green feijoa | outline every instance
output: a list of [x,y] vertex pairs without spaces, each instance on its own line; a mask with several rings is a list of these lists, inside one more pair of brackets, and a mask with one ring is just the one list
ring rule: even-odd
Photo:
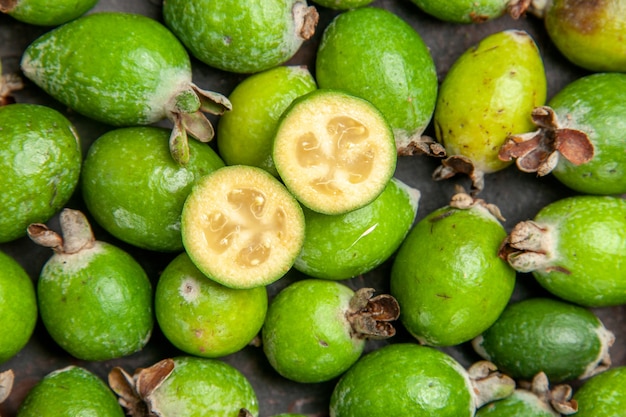
[[514,18],[518,18],[525,10],[524,2],[519,0],[453,0],[449,1],[429,0],[410,0],[414,3],[423,11],[445,22],[462,23],[481,23],[498,18],[509,12]]
[[124,417],[124,411],[118,403],[114,394],[100,378],[90,371],[84,368],[75,366],[69,366],[51,372],[38,381],[27,394],[17,413],[17,417],[74,417],[78,415],[89,415],[107,417]]
[[79,359],[96,361],[112,359],[129,355],[138,351],[146,345],[151,334],[153,325],[152,296],[151,284],[142,266],[125,251],[109,243],[95,240],[88,221],[80,211],[65,209],[60,213],[61,236],[43,224],[31,224],[28,228],[29,237],[36,243],[53,249],[55,253],[42,268],[37,287],[40,316],[46,329],[54,341],[71,355]]
[[182,166],[172,159],[168,146],[169,131],[163,128],[147,126],[113,129],[99,137],[90,147],[83,164],[81,182],[82,195],[89,212],[102,227],[120,240],[145,249],[159,251],[178,251],[183,249],[181,233],[181,214],[184,202],[194,183],[201,177],[223,166],[224,162],[210,146],[196,142],[190,142],[190,154],[188,163]]
[[396,333],[390,322],[397,319],[399,311],[395,299],[385,294],[373,297],[374,290],[369,288],[355,291],[340,282],[317,279],[305,279],[293,283],[281,290],[270,304],[262,332],[263,351],[272,367],[282,376],[293,381],[304,383],[316,383],[330,380],[339,376],[357,361],[363,352],[367,338],[388,338]]
[[467,370],[450,355],[434,348],[411,343],[397,343],[386,345],[367,354],[360,359],[342,376],[334,388],[330,400],[330,417],[355,417],[366,416],[377,417],[400,416],[433,417],[464,417],[474,416],[476,408],[484,404],[510,395],[515,387],[514,381],[498,372],[491,364],[484,362],[476,363]]
[[98,0],[59,0],[52,2],[45,0],[0,0],[0,12],[5,13],[22,22],[35,25],[46,26],[55,26],[63,24],[81,16],[95,6]]
[[201,141],[211,141],[214,131],[204,112],[220,114],[231,107],[227,98],[217,93],[202,90],[193,83],[190,59],[184,47],[167,28],[155,20],[142,15],[120,12],[101,12],[83,16],[43,34],[29,45],[22,55],[21,66],[24,75],[53,97],[83,115],[114,126],[146,125],[168,118],[175,124],[170,141],[171,151],[177,161],[185,164],[188,160],[187,133]]
[[303,42],[313,36],[319,17],[315,7],[307,5],[306,0],[266,0],[262,2],[243,2],[235,0],[223,0],[217,3],[211,0],[166,0],[163,5],[163,17],[166,24],[197,59],[215,68],[236,73],[254,73],[269,69],[288,61],[299,49]]
[[449,204],[432,212],[416,224],[406,237],[393,261],[390,282],[391,293],[399,302],[401,309],[400,319],[408,331],[422,343],[437,346],[452,346],[468,341],[477,336],[493,324],[508,303],[515,285],[515,270],[498,258],[498,249],[506,234],[503,226],[492,212],[499,216],[497,209],[464,193],[457,193]]
[[575,414],[577,410],[577,402],[571,399],[573,391],[571,386],[564,383],[550,388],[548,379],[545,373],[541,372],[533,377],[532,381],[520,381],[519,386],[511,395],[503,399],[489,403],[477,410],[476,417],[513,417],[517,416],[524,417],[559,417],[563,415],[568,415]]
[[623,41],[623,36],[626,30],[626,0],[594,1],[565,0],[554,0],[550,1],[532,1],[533,13],[543,18],[546,30],[551,40],[565,57],[574,64],[591,71],[598,72],[608,71],[621,72],[626,72],[626,46]]
[[265,169],[273,175],[278,176],[271,154],[274,135],[278,121],[281,115],[294,99],[316,89],[316,83],[308,69],[303,66],[280,66],[249,76],[236,86],[228,98],[233,106],[233,110],[224,114],[219,120],[217,127],[217,144],[220,155],[228,165],[242,164],[255,166]]
[[306,227],[303,247],[293,266],[307,275],[319,278],[340,280],[354,277],[367,272],[382,264],[397,250],[414,222],[417,212],[420,195],[419,191],[407,185],[396,178],[392,178],[383,191],[374,201],[363,207],[344,214],[326,215],[304,208],[305,222]]
[[243,408],[253,417],[258,417],[258,400],[255,392],[247,377],[236,368],[221,360],[188,356],[179,356],[162,360],[146,368],[136,370],[134,375],[129,375],[120,367],[113,368],[109,375],[109,384],[115,393],[120,397],[119,401],[129,414],[138,416],[151,415],[166,417],[184,416],[189,417],[237,417]]
[[610,364],[609,349],[615,338],[613,333],[605,328],[597,316],[586,308],[560,300],[545,298],[530,298],[509,305],[492,326],[472,341],[473,348],[481,357],[494,363],[501,371],[514,378],[528,380],[540,372],[544,372],[550,381],[556,383],[568,380],[587,378],[608,368]]
[[419,34],[405,21],[391,12],[380,8],[364,7],[340,13],[326,28],[319,45],[316,58],[316,78],[320,87],[341,89],[349,93],[363,98],[371,102],[381,111],[392,127],[399,148],[407,147],[411,141],[418,141],[431,119],[435,105],[438,83],[435,65],[429,50]]
[[78,135],[70,121],[60,113],[46,106],[25,103],[7,105],[0,108],[0,173],[0,242],[8,242],[24,236],[28,225],[33,222],[46,222],[68,202],[78,184],[81,168],[82,158]]
[[502,170],[512,162],[499,159],[499,150],[509,135],[523,133],[535,130],[530,115],[533,109],[544,104],[547,92],[547,83],[543,61],[535,41],[527,32],[519,30],[505,30],[488,35],[477,44],[465,51],[453,64],[442,82],[434,114],[435,137],[445,148],[448,156],[433,175],[437,179],[449,178],[457,173],[469,174],[477,188],[482,188],[482,175]]
[[204,357],[221,357],[241,350],[255,338],[261,329],[267,311],[268,299],[266,287],[261,286],[250,289],[231,289],[209,279],[197,269],[184,251],[170,262],[160,276],[155,291],[155,315],[160,328],[168,340],[179,349],[188,354]]
[[598,416],[607,417],[618,417],[623,416],[626,405],[626,366],[619,366],[607,370],[594,376],[585,382],[576,392],[573,398],[578,404],[578,410],[577,417],[594,417]]
[[23,267],[12,257],[0,250],[0,364],[12,358],[26,345],[33,333],[38,316],[36,295],[33,283]]
[[516,270],[522,272],[531,272],[540,285],[562,299],[588,307],[602,307],[626,304],[626,271],[623,267],[626,261],[626,202],[623,198],[610,196],[577,195],[555,201],[542,208],[533,219],[516,224],[503,243],[500,254]]

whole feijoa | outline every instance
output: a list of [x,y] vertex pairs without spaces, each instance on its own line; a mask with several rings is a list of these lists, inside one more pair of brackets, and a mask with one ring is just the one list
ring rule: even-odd
[[69,366],[51,372],[38,381],[28,393],[18,410],[17,417],[74,417],[78,415],[95,415],[105,417],[124,417],[124,412],[113,393],[101,379],[93,373],[85,368],[76,366]]
[[551,40],[565,57],[574,64],[591,71],[600,72],[606,71],[617,72],[626,72],[626,46],[623,41],[623,37],[626,26],[626,0],[593,1],[567,0],[554,0],[545,2],[532,2],[534,7],[534,13],[544,19],[545,28]]
[[371,102],[381,111],[393,129],[396,141],[401,148],[407,146],[411,141],[418,140],[431,119],[435,106],[438,84],[436,69],[430,51],[417,31],[401,18],[388,10],[372,7],[363,7],[344,12],[336,16],[326,28],[319,44],[316,59],[316,78],[320,88],[340,89]]
[[35,104],[18,103],[0,107],[0,170],[2,174],[0,178],[0,242],[8,242],[24,236],[29,224],[35,222],[46,222],[56,214],[70,199],[78,183],[81,170],[82,158],[79,138],[73,125],[65,116],[52,108]]
[[515,18],[519,17],[525,10],[524,2],[519,0],[454,0],[449,1],[429,0],[410,0],[414,3],[423,11],[445,22],[460,23],[481,23],[498,18],[509,13]]
[[509,305],[492,326],[472,341],[472,346],[481,357],[492,362],[503,372],[516,379],[531,380],[538,372],[544,372],[549,380],[555,383],[577,379],[584,379],[607,369],[611,364],[609,350],[615,339],[614,334],[606,328],[593,312],[583,307],[559,300],[547,298],[529,298]]
[[510,395],[515,387],[515,381],[501,374],[488,362],[479,362],[466,369],[450,355],[434,348],[411,343],[396,343],[384,346],[365,355],[344,374],[335,386],[330,399],[330,417],[355,417],[366,416],[377,417],[400,416],[467,417],[474,416],[476,409],[484,404]]
[[250,289],[234,289],[226,287],[208,278],[197,269],[184,251],[171,261],[161,273],[155,291],[154,307],[156,319],[161,330],[169,341],[179,349],[188,354],[204,357],[221,357],[241,350],[253,340],[261,330],[267,312],[268,300],[266,287],[261,286]]
[[177,357],[164,359],[148,367],[136,370],[132,376],[119,367],[113,368],[109,374],[109,385],[119,397],[119,401],[126,410],[128,415],[139,416],[154,415],[164,417],[174,417],[178,416],[193,417],[213,416],[218,417],[237,417],[243,408],[253,417],[258,417],[258,400],[252,385],[245,375],[236,368],[221,360],[189,356],[179,356]]
[[38,315],[35,287],[30,277],[21,265],[12,256],[0,250],[0,364],[12,358],[26,345],[34,331]]
[[411,228],[416,217],[420,195],[418,190],[409,186],[400,180],[392,178],[379,196],[368,205],[344,214],[328,215],[303,208],[305,219],[305,237],[303,247],[294,264],[296,269],[311,277],[339,280],[351,278],[370,271],[380,265],[392,256],[398,248]]
[[0,0],[0,12],[5,13],[22,22],[35,25],[46,26],[57,26],[68,22],[81,16],[95,6],[98,0],[60,0],[52,3],[45,0]]
[[22,55],[21,66],[24,75],[57,100],[83,115],[114,126],[147,125],[168,118],[174,125],[170,141],[171,152],[176,160],[186,164],[188,160],[187,133],[201,141],[209,141],[214,135],[213,129],[204,112],[220,114],[231,107],[226,97],[216,93],[202,90],[192,82],[191,62],[185,48],[167,28],[157,21],[142,15],[120,12],[100,12],[83,16],[45,33],[30,44]]
[[533,219],[516,224],[503,243],[499,255],[519,272],[531,272],[540,285],[556,296],[574,303],[589,307],[602,307],[620,305],[626,303],[626,270],[622,266],[626,260],[626,200],[619,197],[608,196],[576,195],[555,201],[542,208]]
[[529,115],[533,109],[544,104],[547,92],[546,74],[540,52],[534,40],[527,32],[519,30],[505,30],[488,35],[477,44],[468,49],[454,62],[442,82],[433,118],[436,138],[445,148],[447,157],[433,175],[437,179],[446,179],[458,173],[469,174],[476,188],[482,188],[482,174],[488,174],[504,169],[512,162],[499,159],[499,150],[509,135],[530,132],[535,128]]
[[314,6],[307,6],[307,0],[266,0],[262,2],[244,2],[233,0],[214,2],[210,0],[168,0],[163,3],[163,16],[165,23],[197,59],[215,68],[236,73],[254,73],[269,69],[287,61],[299,50],[303,42],[313,36],[318,20],[318,14]]
[[387,295],[373,296],[374,290],[369,288],[355,291],[340,282],[317,279],[304,279],[293,283],[281,290],[271,302],[262,331],[263,350],[271,366],[282,376],[293,381],[304,383],[316,383],[330,380],[342,374],[359,359],[364,349],[367,338],[388,338],[396,333],[390,322],[396,320],[399,312],[395,299]]
[[78,210],[64,209],[60,215],[61,234],[56,233],[43,224],[31,224],[28,228],[29,237],[36,243],[54,250],[54,255],[43,265],[37,287],[40,317],[47,331],[56,343],[75,358],[94,361],[107,360],[129,355],[142,349],[147,343],[151,335],[153,324],[152,293],[151,284],[142,266],[126,252],[114,245],[95,239],[85,216]]
[[623,416],[626,405],[626,366],[619,366],[607,370],[594,376],[585,382],[575,393],[573,398],[578,402],[578,412],[575,416],[584,417],[594,417],[598,416],[607,417],[619,417]]
[[477,336],[494,323],[509,301],[515,285],[515,270],[498,258],[498,248],[507,233],[496,215],[500,216],[497,208],[463,193],[458,193],[451,200],[450,204],[432,212],[418,222],[408,234],[397,253],[393,262],[390,281],[390,293],[397,299],[401,309],[401,320],[407,330],[423,344],[438,346],[452,346],[468,341]]
[[316,83],[312,75],[305,66],[278,66],[247,77],[238,84],[229,96],[233,109],[220,117],[217,127],[217,144],[219,153],[227,165],[243,164],[263,168],[275,176],[278,176],[272,157],[272,144],[277,124],[281,115],[294,99],[316,89]]
[[181,215],[184,202],[194,183],[203,176],[223,166],[224,162],[210,146],[193,141],[189,143],[190,150],[189,161],[183,167],[171,157],[168,145],[169,131],[164,128],[148,126],[137,126],[110,130],[95,140],[89,149],[83,164],[81,179],[82,196],[89,212],[102,227],[118,239],[144,249],[159,251],[179,251],[183,249],[181,233]]

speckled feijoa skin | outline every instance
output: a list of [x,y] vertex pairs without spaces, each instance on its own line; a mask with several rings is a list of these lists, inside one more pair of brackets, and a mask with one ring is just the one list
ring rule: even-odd
[[626,366],[618,366],[596,375],[589,379],[578,389],[573,398],[578,402],[578,410],[577,417],[594,417],[598,416],[609,417],[621,417],[626,409]]
[[0,0],[0,12],[5,13],[22,22],[35,25],[46,26],[57,26],[68,22],[81,16],[95,6],[98,0],[59,0],[52,2],[45,0]]
[[0,242],[8,242],[26,235],[27,226],[33,222],[46,222],[68,202],[78,183],[81,170],[82,158],[78,134],[70,121],[62,114],[52,108],[35,104],[19,103],[0,107],[0,170],[2,174],[0,178]]
[[429,0],[412,0],[421,10],[445,22],[462,23],[468,24],[473,23],[480,23],[503,16],[507,11],[511,0],[453,0],[449,1]]

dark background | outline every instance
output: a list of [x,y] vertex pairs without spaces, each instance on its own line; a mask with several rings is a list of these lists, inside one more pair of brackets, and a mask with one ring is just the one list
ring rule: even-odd
[[[548,100],[569,82],[588,73],[570,64],[553,46],[540,20],[531,15],[515,20],[507,16],[480,24],[464,25],[444,23],[423,13],[408,0],[376,0],[371,5],[391,10],[409,23],[421,36],[430,49],[441,81],[452,63],[467,49],[488,35],[506,29],[522,29],[530,33],[537,43],[544,59],[548,82]],[[135,368],[148,366],[163,358],[183,354],[170,345],[156,326],[152,339],[143,351],[127,357],[103,362],[84,362],[72,358],[56,345],[39,322],[31,340],[25,348],[11,360],[0,365],[0,371],[12,368],[17,376],[13,393],[0,408],[0,414],[5,417],[14,416],[19,405],[31,387],[47,373],[70,364],[83,366],[105,379],[113,366],[121,366],[131,373]],[[299,384],[286,380],[273,371],[259,347],[249,346],[241,351],[221,359],[234,366],[248,377],[259,397],[261,417],[271,416],[283,412],[294,412],[320,417],[328,415],[328,401],[336,380],[318,384]],[[499,206],[506,220],[504,225],[508,232],[519,221],[530,219],[546,204],[574,193],[549,175],[542,178],[519,172],[513,166],[485,178],[485,188],[479,197]],[[461,177],[435,183],[430,175],[439,162],[434,159],[417,156],[400,158],[396,174],[398,178],[420,190],[421,197],[417,220],[449,202],[456,183],[469,188],[469,179]],[[32,41],[49,29],[21,23],[6,15],[0,15],[0,55],[4,73],[19,72],[19,61],[24,50]],[[48,96],[29,81],[24,89],[15,94],[17,101],[47,105],[63,113],[76,127],[81,137],[84,153],[95,139],[112,128],[89,120],[71,111]],[[35,282],[43,265],[51,254],[50,250],[36,245],[26,237],[9,243],[0,244],[0,249],[17,259]],[[137,249],[115,239],[92,221],[96,238],[116,244],[130,253],[141,263],[155,285],[162,270],[176,254],[162,254]],[[626,306],[593,310],[608,328],[616,334],[617,340],[611,351],[614,365],[626,365],[626,350],[623,343],[626,333]],[[202,88],[228,94],[246,76],[221,72],[192,59],[194,67],[194,82]],[[161,2],[157,0],[103,0],[91,11],[114,10],[140,13],[161,21]],[[323,30],[338,12],[316,6],[321,16],[316,33],[287,64],[306,65],[313,74],[315,54]],[[390,261],[372,272],[343,282],[355,289],[371,285],[379,292],[387,292]],[[530,274],[519,274],[513,301],[533,296],[548,295],[536,283]],[[479,359],[468,344],[442,349],[467,366]],[[397,335],[389,341],[369,341],[366,350],[370,351],[387,343],[413,340],[400,326]],[[269,287],[270,296],[300,276],[296,273],[290,273]],[[85,210],[78,190],[67,207]],[[54,217],[48,224],[58,231],[58,218]],[[575,389],[581,381],[571,381]],[[434,134],[431,125],[426,133]]]

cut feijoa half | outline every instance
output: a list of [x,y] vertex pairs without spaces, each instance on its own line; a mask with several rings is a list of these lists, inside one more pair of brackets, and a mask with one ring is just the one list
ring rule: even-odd
[[380,111],[370,102],[343,92],[329,89],[318,89],[296,99],[284,112],[278,125],[273,146],[273,159],[280,177],[286,186],[304,206],[323,214],[341,214],[360,208],[374,200],[383,190],[395,172],[397,153],[393,133],[387,121]]
[[249,288],[269,284],[281,278],[292,266],[302,246],[304,238],[304,217],[302,208],[281,182],[261,168],[241,165],[220,168],[205,176],[196,183],[185,202],[182,213],[182,234],[184,247],[197,268],[211,279],[231,288]]

